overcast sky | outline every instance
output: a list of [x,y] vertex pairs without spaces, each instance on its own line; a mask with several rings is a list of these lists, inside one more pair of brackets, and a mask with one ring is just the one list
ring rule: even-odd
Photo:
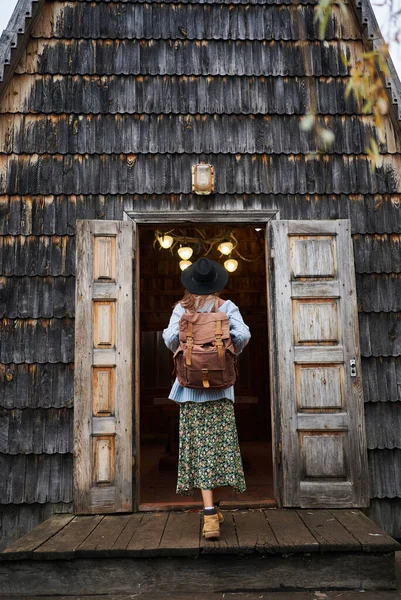
[[[390,34],[388,24],[388,16],[389,10],[387,6],[382,6],[387,0],[373,0],[372,4],[377,18],[383,34],[385,38]],[[0,32],[5,29],[17,2],[16,0],[0,0]],[[397,44],[393,44],[391,51],[394,64],[401,78],[401,41]],[[394,6],[400,10],[401,10],[401,0],[392,0]],[[399,26],[401,29],[401,21]]]

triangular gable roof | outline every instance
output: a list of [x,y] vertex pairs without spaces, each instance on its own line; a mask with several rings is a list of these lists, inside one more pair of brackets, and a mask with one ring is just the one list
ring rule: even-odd
[[[18,0],[18,1],[7,27],[0,37],[0,96],[7,83],[12,76],[29,40],[31,31],[36,18],[46,0]],[[383,44],[384,40],[372,7],[370,0],[350,0],[351,4],[355,9],[355,13],[361,29],[365,34],[367,43],[374,49]],[[401,120],[401,83],[390,56],[387,61],[390,76],[385,79],[390,101],[394,107],[399,119]]]

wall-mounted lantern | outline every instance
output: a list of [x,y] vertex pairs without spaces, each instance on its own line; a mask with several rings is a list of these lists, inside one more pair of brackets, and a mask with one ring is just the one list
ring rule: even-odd
[[209,164],[200,163],[192,166],[192,192],[196,194],[203,195],[208,195],[214,192],[214,167]]

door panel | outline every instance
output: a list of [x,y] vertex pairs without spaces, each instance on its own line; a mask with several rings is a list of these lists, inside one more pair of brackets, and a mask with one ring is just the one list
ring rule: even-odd
[[[276,484],[280,502],[285,506],[318,507],[367,506],[369,499],[367,483],[367,464],[354,267],[349,220],[331,221],[271,221],[267,228],[267,255],[269,262],[269,320],[272,331],[270,338],[271,367],[273,387],[273,417],[275,424]],[[355,360],[356,376],[351,375],[351,360]]]
[[133,326],[133,259],[134,221],[89,221],[77,220],[76,324],[75,333],[75,388],[74,413],[74,513],[102,513],[125,512],[132,510],[132,420]]

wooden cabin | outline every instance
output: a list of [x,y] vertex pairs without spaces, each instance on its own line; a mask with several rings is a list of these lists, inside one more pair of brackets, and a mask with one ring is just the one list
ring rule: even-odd
[[[401,139],[397,102],[401,102],[400,84],[389,60],[391,76],[385,78],[390,108],[384,119],[385,141],[380,143],[373,121],[346,91],[350,68],[340,57],[345,54],[351,65],[382,38],[368,0],[350,0],[348,19],[335,4],[323,40],[319,40],[315,0],[181,0],[149,1],[19,0],[9,25],[0,39],[0,307],[1,311],[0,478],[1,547],[6,547],[55,513],[108,514],[197,507],[201,498],[175,495],[175,476],[178,409],[168,398],[173,363],[160,335],[182,293],[178,253],[161,248],[154,232],[199,239],[194,258],[206,251],[201,241],[233,235],[239,246],[232,256],[239,262],[223,295],[238,304],[253,338],[241,357],[235,408],[248,488],[243,496],[223,495],[227,507],[360,508],[390,535],[401,538]],[[305,116],[315,110],[319,123],[335,132],[335,142],[318,151],[314,134],[299,127]],[[192,191],[192,166],[203,163],[214,166],[214,192],[203,196]],[[379,145],[380,158],[374,169],[365,148],[372,135]],[[214,244],[209,257],[224,260]]]

